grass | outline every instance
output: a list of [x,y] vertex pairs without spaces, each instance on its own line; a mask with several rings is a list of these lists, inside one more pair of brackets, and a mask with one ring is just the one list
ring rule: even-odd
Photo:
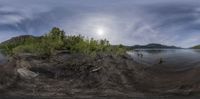
[[126,52],[126,48],[121,45],[114,46],[110,45],[109,41],[105,40],[107,39],[101,40],[96,40],[92,38],[91,39],[87,39],[83,36],[80,35],[76,36],[65,36],[65,32],[60,29],[56,27],[54,27],[50,32],[40,37],[33,37],[18,39],[16,41],[10,42],[5,43],[0,45],[0,47],[6,55],[14,55],[20,53],[31,53],[43,56],[49,56],[53,55],[56,50],[67,50],[71,53],[82,53],[92,55],[96,55],[96,54],[101,52],[106,53],[110,53],[118,55],[124,54]]

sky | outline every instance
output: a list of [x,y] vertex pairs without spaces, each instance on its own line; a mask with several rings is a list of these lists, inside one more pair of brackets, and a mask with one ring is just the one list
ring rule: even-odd
[[120,44],[129,45],[155,43],[159,43],[169,45],[174,45],[185,48],[200,44],[200,0],[0,0],[0,42],[4,41],[12,37],[22,35],[32,35],[39,36],[49,32],[52,27],[59,27],[65,31],[67,35],[76,35],[80,34],[86,37],[90,38],[92,37],[96,39],[108,39],[111,44]]

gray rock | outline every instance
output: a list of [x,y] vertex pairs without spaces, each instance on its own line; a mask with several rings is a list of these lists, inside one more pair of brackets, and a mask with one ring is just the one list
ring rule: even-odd
[[18,74],[19,72],[20,77],[27,79],[31,79],[37,77],[38,75],[38,74],[29,70],[25,68],[21,68],[17,69]]

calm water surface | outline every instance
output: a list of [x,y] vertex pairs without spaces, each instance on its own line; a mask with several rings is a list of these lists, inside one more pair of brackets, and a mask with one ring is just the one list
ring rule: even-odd
[[158,65],[163,66],[170,66],[175,67],[180,66],[184,67],[187,66],[191,66],[200,65],[200,50],[198,49],[139,49],[132,51],[128,52],[128,54],[130,54],[137,63],[138,61],[138,63],[150,66]]

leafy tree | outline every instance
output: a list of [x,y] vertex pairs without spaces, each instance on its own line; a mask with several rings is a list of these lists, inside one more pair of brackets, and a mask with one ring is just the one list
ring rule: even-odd
[[55,39],[64,40],[65,36],[65,32],[64,31],[59,29],[60,28],[55,27],[53,28],[52,29],[48,34],[49,37],[53,39]]

